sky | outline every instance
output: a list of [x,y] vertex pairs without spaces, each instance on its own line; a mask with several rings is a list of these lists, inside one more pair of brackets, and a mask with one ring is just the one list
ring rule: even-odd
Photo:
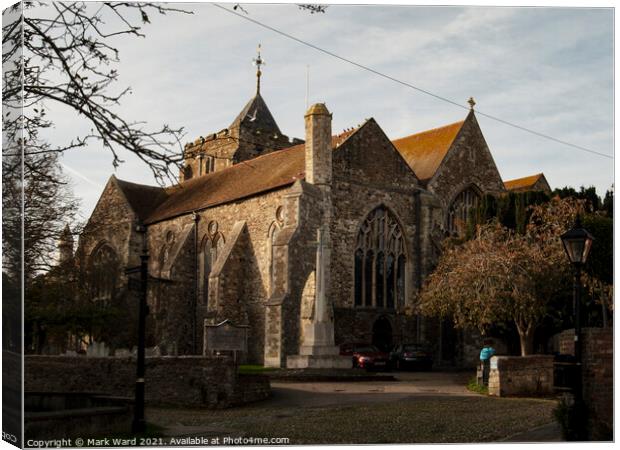
[[[610,156],[614,153],[613,9],[607,8],[446,7],[330,5],[325,14],[310,14],[294,5],[271,5],[249,4],[241,14],[329,51],[467,107],[468,98],[473,95],[478,111]],[[334,134],[373,117],[391,139],[465,119],[467,110],[386,79],[308,47],[206,3],[177,4],[194,14],[150,14],[151,23],[144,26],[145,38],[123,37],[114,40],[120,56],[118,90],[128,86],[133,89],[116,111],[131,120],[141,120],[154,130],[165,124],[186,129],[185,143],[227,127],[255,92],[255,49],[260,42],[264,61],[261,92],[283,134],[303,138],[307,83],[310,103],[325,102],[332,113]],[[613,184],[613,159],[598,156],[524,132],[478,114],[478,120],[503,180],[544,172],[552,187],[594,185],[601,196]],[[67,151],[61,161],[81,202],[82,219],[89,217],[108,178],[114,173],[119,179],[156,185],[149,168],[130,154],[120,153],[125,162],[115,171],[110,153],[94,142],[86,149]],[[54,144],[63,144],[91,127],[70,111],[48,104],[55,126],[45,137]]]

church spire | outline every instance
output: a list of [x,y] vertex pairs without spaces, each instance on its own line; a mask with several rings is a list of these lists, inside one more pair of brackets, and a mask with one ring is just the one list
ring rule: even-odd
[[262,74],[261,70],[261,66],[266,64],[264,60],[261,57],[261,45],[259,42],[257,52],[257,58],[253,59],[254,64],[257,68],[257,72],[256,73],[257,79],[256,94],[259,95],[260,93],[260,79]]

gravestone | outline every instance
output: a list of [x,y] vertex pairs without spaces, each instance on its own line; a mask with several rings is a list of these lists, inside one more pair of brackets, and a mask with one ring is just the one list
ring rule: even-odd
[[247,355],[247,350],[248,326],[237,326],[228,320],[226,320],[218,324],[212,325],[205,323],[204,342],[204,356],[210,356],[226,354],[232,355],[235,361],[240,363],[245,362]]
[[86,350],[86,355],[89,357],[109,357],[110,350],[106,346],[104,342],[98,342],[94,341],[89,344]]

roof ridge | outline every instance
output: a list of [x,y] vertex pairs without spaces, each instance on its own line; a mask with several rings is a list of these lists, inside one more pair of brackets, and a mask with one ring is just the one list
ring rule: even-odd
[[509,180],[505,180],[504,183],[514,182],[528,179],[541,178],[539,177],[544,176],[544,173],[540,172],[542,173],[531,174],[533,175],[528,175],[516,178],[511,179]]
[[398,138],[397,138],[392,141],[397,141],[403,139],[409,138],[415,136],[424,134],[440,130],[454,126],[458,124],[463,125],[467,119],[463,119],[465,120],[457,121],[452,123],[437,127],[425,130],[408,135]]
[[154,188],[161,189],[165,189],[165,187],[160,186],[156,186],[148,184],[143,184],[125,180],[117,177],[113,175],[116,181],[122,183],[128,184],[141,187]]

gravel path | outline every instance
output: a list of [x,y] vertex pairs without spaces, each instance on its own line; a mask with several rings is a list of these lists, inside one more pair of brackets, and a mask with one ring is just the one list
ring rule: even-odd
[[291,445],[304,444],[436,443],[500,441],[552,422],[555,401],[539,399],[516,399],[492,398],[470,393],[462,387],[463,375],[441,374],[434,373],[421,375],[413,374],[400,377],[401,382],[315,383],[274,383],[274,397],[270,400],[245,407],[222,410],[200,410],[149,408],[146,415],[148,421],[167,428],[169,436],[215,436],[288,438]]

